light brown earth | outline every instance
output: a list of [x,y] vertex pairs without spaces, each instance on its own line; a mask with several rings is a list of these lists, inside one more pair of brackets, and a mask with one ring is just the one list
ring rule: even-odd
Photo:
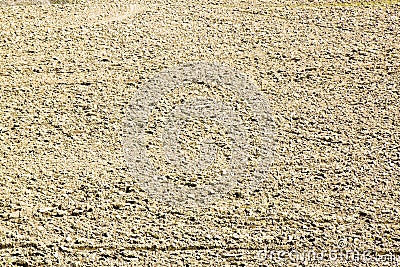
[[[0,266],[217,266],[247,266],[278,265],[276,257],[269,258],[269,250],[309,252],[341,250],[371,251],[379,255],[395,254],[400,262],[400,21],[400,5],[398,1],[353,2],[315,1],[220,1],[85,2],[69,5],[0,5]],[[276,145],[274,159],[265,182],[253,193],[232,192],[206,209],[173,208],[151,198],[138,188],[125,163],[122,147],[123,122],[127,107],[138,87],[161,70],[183,62],[200,61],[224,63],[249,75],[264,93],[274,117]],[[352,258],[343,261],[319,260],[315,266],[366,266]],[[284,256],[282,266],[308,264],[304,262],[291,262]],[[388,257],[385,262],[373,262],[372,265],[396,266]]]

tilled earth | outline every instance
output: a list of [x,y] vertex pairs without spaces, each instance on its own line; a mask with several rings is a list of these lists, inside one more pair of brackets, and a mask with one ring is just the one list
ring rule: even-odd
[[[381,265],[394,266],[400,262],[400,87],[400,4],[396,1],[355,2],[313,1],[221,1],[78,2],[80,4],[0,5],[0,265],[45,266],[233,266],[287,265],[348,266]],[[266,180],[253,193],[239,187],[207,207],[195,209],[172,207],[150,197],[138,187],[125,162],[123,151],[123,127],[127,108],[137,89],[149,78],[165,68],[189,61],[217,62],[241,71],[251,77],[267,99],[275,126],[275,155]],[[372,252],[368,260],[323,258],[315,262],[270,254],[275,250],[304,252],[339,251]]]

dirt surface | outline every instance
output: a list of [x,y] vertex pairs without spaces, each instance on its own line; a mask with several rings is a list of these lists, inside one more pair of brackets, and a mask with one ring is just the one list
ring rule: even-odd
[[[289,252],[331,252],[332,257],[314,258],[316,266],[395,266],[400,263],[400,87],[400,4],[396,1],[355,2],[311,1],[258,1],[149,1],[145,3],[122,2],[83,2],[67,5],[0,5],[0,266],[18,265],[29,266],[216,266],[308,265],[310,261],[288,257]],[[150,197],[138,187],[126,164],[123,151],[123,124],[128,106],[140,85],[163,69],[191,61],[219,62],[250,76],[266,98],[275,124],[275,154],[266,179],[257,190],[248,193],[239,187],[207,207],[195,209],[172,207]],[[361,254],[369,253],[365,263],[354,257],[341,258],[341,254],[353,250]]]

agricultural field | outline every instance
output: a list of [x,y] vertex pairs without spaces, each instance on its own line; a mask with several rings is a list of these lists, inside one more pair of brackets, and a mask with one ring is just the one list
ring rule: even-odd
[[[370,266],[398,266],[400,261],[400,1],[270,1],[178,1],[0,0],[0,266]],[[181,124],[173,120],[188,113],[182,107],[195,109],[201,102],[189,102],[197,97],[221,99],[233,107],[208,110],[204,118]],[[234,144],[246,155],[246,179],[235,181],[229,189],[215,179],[238,166],[230,161]],[[226,122],[225,111],[240,116],[248,146],[232,143],[233,138],[214,117]],[[141,106],[134,103],[151,103],[152,94],[163,95],[153,110],[151,104],[143,107],[150,119],[142,139],[132,144],[134,127],[141,118]],[[215,197],[200,205],[186,206],[185,197],[168,203],[166,194],[185,193],[196,205],[203,183],[216,188]],[[141,172],[156,172],[175,186],[173,190],[155,183]],[[158,130],[168,135],[169,157],[164,158]],[[135,151],[150,164],[137,169]],[[210,160],[202,146],[217,148]],[[170,84],[178,80],[183,82],[177,90],[169,92]],[[259,102],[234,93],[240,92],[263,99]],[[265,114],[253,115],[252,104]],[[156,93],[149,84],[160,86]],[[215,142],[205,144],[199,137]],[[175,132],[176,125],[187,127]]]

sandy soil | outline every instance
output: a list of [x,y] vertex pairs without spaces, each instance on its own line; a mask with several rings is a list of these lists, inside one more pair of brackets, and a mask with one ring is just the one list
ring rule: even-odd
[[[281,258],[270,254],[273,250],[308,252],[355,250],[360,253],[370,251],[370,265],[396,266],[392,259],[377,256],[395,255],[400,264],[400,87],[400,6],[398,1],[353,2],[311,1],[220,1],[88,2],[71,5],[0,5],[0,265],[49,266],[216,266],[308,265],[306,261],[294,261],[282,254]],[[275,123],[275,155],[266,180],[253,192],[247,193],[238,188],[208,207],[196,209],[171,207],[150,197],[137,186],[125,163],[122,145],[123,124],[127,107],[135,92],[147,79],[161,70],[181,63],[198,60],[222,63],[249,75],[264,94],[269,103]],[[366,264],[351,258],[335,261],[331,258],[315,262],[317,266],[362,266]]]

